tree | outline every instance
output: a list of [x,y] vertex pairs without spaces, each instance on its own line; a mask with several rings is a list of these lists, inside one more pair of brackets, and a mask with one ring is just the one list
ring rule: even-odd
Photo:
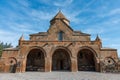
[[0,42],[0,57],[1,57],[3,49],[12,47],[11,43],[7,44],[9,43],[6,43]]

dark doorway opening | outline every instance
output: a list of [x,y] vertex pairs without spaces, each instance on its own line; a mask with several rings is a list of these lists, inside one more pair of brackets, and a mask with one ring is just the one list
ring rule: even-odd
[[52,57],[52,70],[55,71],[70,71],[71,67],[71,63],[69,53],[63,49],[60,49],[56,50]]
[[95,71],[95,67],[94,54],[93,52],[87,49],[82,49],[84,50],[79,51],[77,59],[78,61],[78,71]]
[[60,60],[60,70],[63,70],[63,60]]
[[45,64],[44,53],[39,49],[34,49],[30,51],[27,57],[26,70],[27,71],[44,71],[45,69]]

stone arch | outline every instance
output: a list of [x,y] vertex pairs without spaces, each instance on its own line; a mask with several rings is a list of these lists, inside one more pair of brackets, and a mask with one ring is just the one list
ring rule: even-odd
[[46,51],[41,47],[37,46],[33,46],[31,47],[30,47],[26,53],[26,56],[25,56],[27,59],[27,56],[32,49],[39,49],[43,52],[45,57],[47,57]]
[[92,48],[88,47],[84,46],[86,47],[81,47],[78,52],[77,55],[77,61],[78,67],[78,71],[95,71],[96,69],[96,58],[97,54],[96,53]]
[[71,54],[68,50],[67,48],[63,47],[59,47],[55,48],[55,49],[52,55],[52,70],[58,70],[62,71],[60,70],[70,71],[71,69],[71,59],[70,55],[71,57],[70,53]]
[[70,56],[70,58],[73,57],[71,51],[66,47],[62,46],[58,46],[54,48],[51,50],[51,58],[52,56],[57,49],[63,49],[67,51]]
[[17,59],[14,57],[10,57],[9,56],[7,64],[8,62],[9,65],[9,72],[11,73],[15,73],[16,71],[17,63]]
[[14,57],[9,57],[8,60],[8,64],[11,65],[17,64],[17,59]]
[[26,71],[45,71],[45,60],[46,54],[43,48],[39,47],[31,47],[29,50],[28,54],[27,52],[26,61]]
[[98,57],[98,55],[94,49],[90,47],[86,46],[81,47],[79,48],[77,53],[79,53],[79,51],[83,49],[87,49],[91,51],[92,53],[93,51],[94,56],[97,57]]

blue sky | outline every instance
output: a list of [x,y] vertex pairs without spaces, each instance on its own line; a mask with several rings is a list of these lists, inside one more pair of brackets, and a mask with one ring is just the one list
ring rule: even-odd
[[30,39],[29,38],[29,34],[47,31],[47,30],[49,27],[49,22],[56,14],[59,10],[60,9],[61,9],[63,13],[71,22],[70,24],[73,29],[75,30],[79,30],[83,32],[91,34],[91,38],[93,41],[98,33],[101,39],[102,39],[103,47],[107,47],[114,48],[118,49],[119,57],[120,55],[120,0],[0,0],[0,41],[3,41],[8,43],[12,43],[12,45],[17,46],[19,38],[23,33],[26,40]]

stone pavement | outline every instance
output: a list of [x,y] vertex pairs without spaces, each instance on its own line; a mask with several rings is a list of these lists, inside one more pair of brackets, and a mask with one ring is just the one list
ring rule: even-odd
[[81,72],[32,72],[18,73],[0,73],[0,80],[120,80],[120,74],[105,73],[91,72],[85,72],[79,71]]

